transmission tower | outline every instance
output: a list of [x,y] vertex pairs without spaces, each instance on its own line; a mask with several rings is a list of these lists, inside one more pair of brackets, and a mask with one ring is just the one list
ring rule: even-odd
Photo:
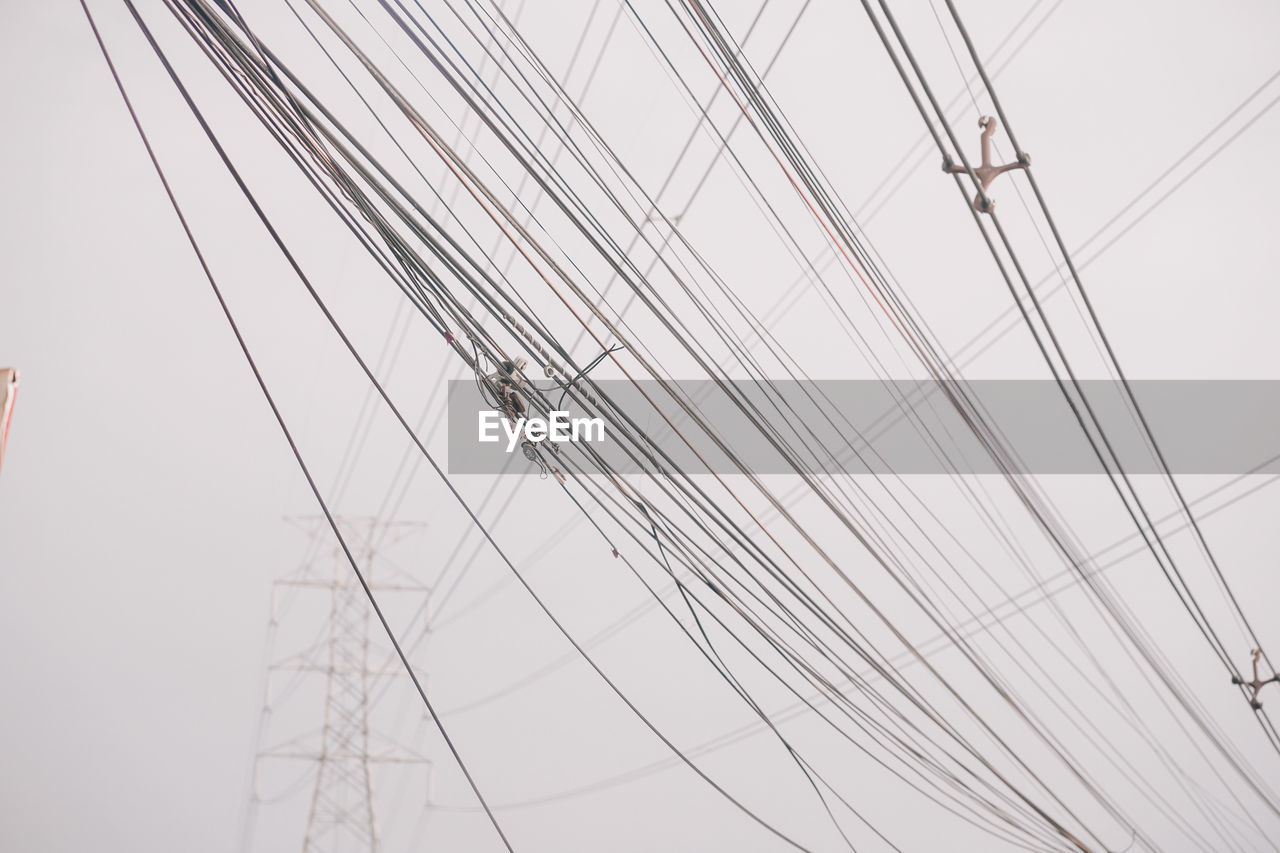
[[[273,648],[282,618],[291,618],[292,605],[299,593],[327,594],[327,617],[315,640],[301,651],[270,662],[242,850],[249,851],[258,807],[264,800],[259,789],[259,769],[264,759],[309,762],[314,773],[301,849],[305,853],[375,853],[379,850],[379,830],[372,771],[381,762],[430,765],[429,761],[381,734],[370,719],[378,683],[403,674],[398,663],[390,663],[368,599],[336,541],[326,558],[319,543],[333,537],[324,519],[298,519],[314,538],[301,568],[274,582],[268,644]],[[429,588],[382,565],[381,551],[424,526],[420,524],[386,522],[371,518],[338,518],[339,527],[375,594],[410,592],[422,597]],[[303,677],[324,678],[320,725],[274,746],[263,747],[275,711],[273,683],[281,673],[291,673],[293,681],[278,693],[288,696]]]
[[369,747],[369,603],[353,572],[335,560],[328,648],[328,680],[318,768],[303,845],[303,853],[323,853],[344,848],[349,840],[355,849],[375,852],[379,846],[374,808]]

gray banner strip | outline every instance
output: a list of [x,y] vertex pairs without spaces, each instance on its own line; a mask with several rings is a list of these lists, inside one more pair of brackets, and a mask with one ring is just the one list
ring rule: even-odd
[[[1102,475],[1103,471],[1057,383],[1047,380],[977,380],[958,385],[925,381],[828,380],[812,382],[779,381],[766,388],[751,382],[731,383],[727,393],[710,380],[676,382],[677,389],[750,470],[759,474],[789,474],[796,470],[728,395],[736,395],[810,471],[822,473],[879,474],[989,474],[1001,471],[947,396],[966,394],[998,430],[1001,443],[1015,452],[1014,473]],[[1129,383],[1174,474],[1280,473],[1280,380],[1140,380]],[[606,380],[598,384],[679,467],[690,473],[739,473],[739,469],[683,411],[659,383]],[[472,380],[450,381],[448,411],[448,469],[454,474],[539,473],[539,467],[525,461],[496,416],[490,415],[492,441],[480,442],[480,415],[491,411]],[[1080,384],[1127,474],[1159,474],[1160,467],[1145,442],[1119,383],[1091,379]],[[631,445],[606,416],[603,440],[591,440],[589,445],[622,474],[641,470],[625,452]],[[670,428],[645,395],[662,407],[691,447]],[[577,455],[581,450],[572,440],[557,443],[558,453]],[[566,399],[567,419],[595,416],[577,409]]]

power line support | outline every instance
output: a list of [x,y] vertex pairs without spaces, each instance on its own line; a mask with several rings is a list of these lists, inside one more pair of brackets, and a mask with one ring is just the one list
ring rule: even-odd
[[[379,733],[370,713],[377,702],[373,691],[383,679],[405,674],[398,668],[388,668],[383,651],[376,644],[370,604],[342,551],[335,543],[326,560],[321,554],[274,584],[271,623],[271,646],[280,622],[281,590],[291,604],[298,594],[328,592],[327,616],[317,641],[302,651],[270,661],[259,748],[255,761],[250,804],[242,846],[243,853],[250,851],[257,808],[264,800],[259,791],[259,766],[264,759],[309,762],[314,772],[301,847],[302,853],[376,853],[381,848],[374,785],[374,768],[381,763],[430,764],[429,760],[397,745]],[[323,708],[319,728],[263,749],[261,744],[274,712],[271,684],[273,674],[291,673],[293,678],[324,677]],[[375,518],[340,518],[336,519],[347,541],[359,547],[359,559],[372,589],[379,592],[392,591],[425,595],[429,588],[409,578],[377,569],[379,550],[424,527],[420,524],[383,522]],[[307,553],[315,553],[330,531],[323,518],[290,519],[314,537]]]

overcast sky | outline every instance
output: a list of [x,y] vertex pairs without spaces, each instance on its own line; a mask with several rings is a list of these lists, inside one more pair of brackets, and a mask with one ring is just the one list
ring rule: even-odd
[[[331,540],[307,532],[317,508],[185,240],[76,2],[0,2],[3,208],[0,212],[0,363],[23,374],[0,487],[0,843],[8,850],[238,851],[256,752],[319,725],[322,691],[308,682],[282,700],[261,738],[259,722],[268,663],[289,656],[322,630],[327,600],[301,593],[269,643],[273,583],[305,566],[332,575]],[[1079,246],[1277,70],[1280,7],[1266,3],[1045,1],[1031,20],[1046,19],[997,80],[1068,246]],[[1084,279],[1130,377],[1278,379],[1280,109],[1263,117],[1088,267]],[[493,803],[510,805],[569,791],[670,757],[584,664],[574,662],[481,706],[468,708],[572,651],[488,549],[481,549],[414,658],[479,784]],[[119,3],[90,3],[178,194],[300,444],[329,495],[367,388],[237,193]],[[140,2],[307,268],[370,359],[406,330],[389,386],[407,413],[440,413],[429,394],[441,375],[462,376],[442,344],[317,201],[152,1]],[[924,129],[859,4],[813,0],[768,79],[771,92],[843,198],[857,210]],[[861,225],[896,278],[953,354],[1008,308],[1011,301],[933,149],[921,145],[900,188]],[[669,769],[596,792],[498,812],[519,850],[782,849],[683,769]],[[534,478],[502,477],[484,516],[574,636],[591,637],[647,598],[585,527],[540,546],[574,514]],[[389,849],[500,849],[405,678],[391,678],[376,716],[380,726],[432,760],[432,768],[379,772],[379,803]],[[752,720],[664,619],[650,614],[599,647],[599,662],[678,744],[692,747]],[[655,193],[697,117],[624,15],[582,107],[642,183]],[[797,267],[723,164],[686,211],[686,200],[715,149],[702,139],[668,197],[685,235],[761,314],[796,279]],[[1279,592],[1280,491],[1260,478],[1190,477],[1182,482],[1190,501],[1207,494],[1205,530],[1265,643],[1280,641],[1270,606]],[[1136,556],[1109,569],[1196,693],[1272,785],[1280,785],[1280,758],[1260,752],[1261,739],[1150,562]],[[707,771],[817,849],[840,849],[806,785],[774,741],[760,735],[705,757]],[[419,461],[394,520],[415,523],[376,571],[436,586],[452,556],[455,573],[480,544],[439,480]],[[837,335],[824,303],[807,294],[773,328],[816,377],[863,378],[873,374]],[[335,509],[352,518],[384,513],[407,443],[381,413]],[[267,764],[260,793],[283,801],[257,810],[252,850],[300,847],[310,784],[306,766]],[[856,765],[832,762],[904,849],[943,849],[959,828],[916,820],[918,802],[878,793]],[[555,73],[564,71],[593,6],[587,0],[525,7],[519,27]],[[1098,498],[1097,482],[1052,483],[1065,515],[1095,550],[1132,533]],[[892,4],[944,99],[964,89],[927,4]],[[1041,377],[1026,334],[1011,334],[965,367],[971,377]],[[980,51],[995,47],[1029,5],[1003,1],[959,4]],[[991,188],[1037,279],[1053,267],[1006,177]],[[801,7],[797,0],[770,0],[746,54],[763,69]],[[1162,192],[1280,93],[1274,84],[1165,183]],[[664,3],[635,4],[663,41],[690,51]],[[252,0],[241,8],[266,33],[288,33],[280,3]],[[447,138],[466,118],[424,69]],[[617,6],[602,0],[583,45],[593,61]],[[954,126],[975,156],[977,111],[961,100]],[[406,625],[418,602],[412,592],[387,592],[391,616]],[[740,39],[757,6],[716,5]],[[763,157],[744,151],[753,172],[780,194],[780,180]],[[461,491],[479,504],[496,480],[466,476]],[[932,505],[951,510],[946,485],[920,478]],[[793,734],[818,750],[824,742],[802,721]],[[823,245],[810,223],[800,240],[815,255]],[[722,99],[714,118],[728,127],[733,107]],[[703,67],[697,94],[713,92]],[[581,92],[581,65],[567,88]],[[1245,665],[1243,640],[1230,650]]]

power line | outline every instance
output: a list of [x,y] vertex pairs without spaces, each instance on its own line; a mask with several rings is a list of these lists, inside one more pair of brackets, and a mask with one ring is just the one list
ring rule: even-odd
[[[373,610],[433,721],[505,847],[510,851],[514,850],[444,727],[415,672],[403,651],[306,464],[262,375],[193,234],[130,100],[86,2],[80,1],[103,56],[167,196],[247,362],[307,482]],[[131,1],[125,0],[126,6],[169,75],[207,134],[209,130]],[[230,170],[230,165],[218,144],[210,138]],[[239,184],[239,176],[232,170],[233,175]]]

